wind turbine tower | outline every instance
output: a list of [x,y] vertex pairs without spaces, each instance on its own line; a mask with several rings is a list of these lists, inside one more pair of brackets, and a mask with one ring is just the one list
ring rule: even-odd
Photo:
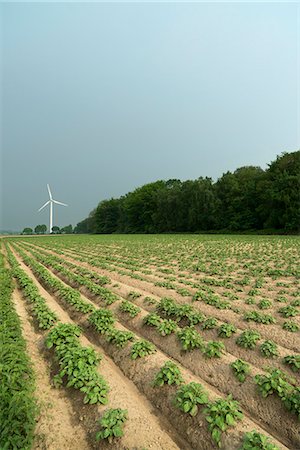
[[50,206],[50,217],[49,226],[49,230],[50,234],[52,232],[53,222],[53,205],[54,203],[57,204],[64,206],[68,206],[68,205],[53,199],[50,188],[49,184],[47,184],[47,187],[49,195],[49,200],[37,211],[41,211],[44,208],[49,204]]

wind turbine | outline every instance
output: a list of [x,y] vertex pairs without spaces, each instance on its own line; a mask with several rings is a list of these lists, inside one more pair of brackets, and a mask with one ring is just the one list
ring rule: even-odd
[[49,195],[49,200],[37,211],[41,211],[44,208],[49,204],[50,204],[50,226],[49,230],[50,234],[52,232],[53,222],[53,205],[54,203],[57,204],[64,206],[68,206],[68,205],[53,199],[50,188],[49,184],[47,184],[47,187]]

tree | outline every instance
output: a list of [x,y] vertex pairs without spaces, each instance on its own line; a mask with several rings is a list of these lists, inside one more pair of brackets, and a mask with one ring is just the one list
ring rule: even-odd
[[234,173],[228,172],[224,174],[217,182],[215,186],[216,192],[219,203],[217,215],[218,219],[218,227],[222,229],[228,229],[234,231],[243,230],[258,229],[262,227],[257,210],[257,206],[259,205],[261,200],[259,187],[265,175],[264,171],[260,167],[250,166],[247,166],[236,169]]
[[72,234],[73,232],[73,228],[71,224],[70,224],[66,226],[61,228],[61,232],[67,234]]
[[264,183],[261,187],[262,191],[262,200],[259,209],[265,228],[285,229],[287,231],[300,231],[300,151],[289,153],[284,153],[271,163],[266,173],[266,178]]
[[113,199],[101,201],[95,211],[94,219],[95,227],[94,232],[97,233],[109,234],[117,231],[119,227],[120,223],[119,223],[121,215],[121,199]]
[[37,225],[34,230],[36,234],[42,234],[46,233],[47,229],[47,226],[44,224],[40,225]]
[[21,234],[29,235],[33,234],[33,229],[29,227],[25,227],[27,228],[24,228]]
[[57,226],[53,226],[52,229],[52,233],[55,234],[60,234],[60,228]]

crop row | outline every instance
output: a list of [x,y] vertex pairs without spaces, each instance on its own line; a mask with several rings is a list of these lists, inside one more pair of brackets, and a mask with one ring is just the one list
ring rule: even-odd
[[10,271],[4,267],[4,257],[0,252],[0,380],[0,446],[1,450],[18,449],[26,450],[31,448],[33,440],[37,410],[36,401],[34,396],[35,384],[34,374],[32,369],[31,362],[26,351],[26,343],[22,335],[21,323],[13,304],[12,299],[12,295],[13,285]]

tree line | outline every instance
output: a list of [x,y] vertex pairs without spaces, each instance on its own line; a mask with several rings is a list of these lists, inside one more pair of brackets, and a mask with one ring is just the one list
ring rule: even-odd
[[[47,231],[47,226],[44,224],[39,224],[33,229],[29,227],[25,227],[21,233],[22,234],[26,235],[39,234],[45,234]],[[61,228],[57,226],[53,226],[51,232],[51,234],[68,234],[73,233],[73,228],[71,224]]]
[[203,231],[230,232],[263,230],[273,232],[297,233],[300,229],[300,151],[282,154],[269,164],[266,171],[256,166],[246,166],[238,168],[233,172],[227,171],[215,183],[211,178],[201,177],[195,180],[181,181],[177,179],[173,179],[166,181],[161,180],[144,185],[121,197],[101,201],[86,219],[78,223],[74,229],[74,233],[146,233],[199,232]]

